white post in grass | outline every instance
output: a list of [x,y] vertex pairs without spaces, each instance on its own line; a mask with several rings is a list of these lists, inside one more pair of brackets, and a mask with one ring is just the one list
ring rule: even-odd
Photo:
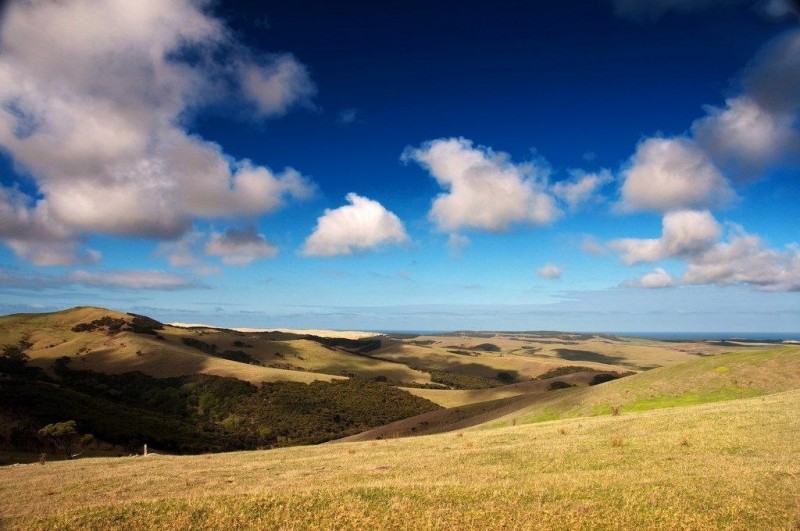
[[143,455],[143,456],[147,456],[147,444],[144,444]]

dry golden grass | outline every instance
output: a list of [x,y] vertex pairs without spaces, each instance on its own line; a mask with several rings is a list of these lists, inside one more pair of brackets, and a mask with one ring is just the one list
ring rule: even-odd
[[[413,393],[445,407],[455,407],[531,393],[539,391],[529,380],[555,367],[577,365],[616,371],[639,370],[644,367],[673,365],[697,358],[698,354],[720,353],[723,348],[706,343],[671,343],[629,338],[614,339],[599,337],[566,339],[540,338],[522,334],[502,333],[488,337],[468,336],[425,336],[407,341],[386,340],[383,348],[371,353],[386,360],[352,354],[340,349],[330,349],[309,340],[274,341],[255,336],[246,337],[215,329],[195,330],[168,326],[160,332],[163,341],[151,336],[125,333],[109,336],[103,333],[71,333],[70,327],[106,316],[128,317],[124,314],[101,308],[83,307],[47,314],[14,315],[0,318],[0,345],[15,343],[24,338],[34,345],[27,351],[31,358],[30,363],[48,369],[59,356],[73,357],[73,367],[111,373],[120,373],[136,370],[157,377],[179,376],[200,373],[234,377],[256,383],[267,381],[292,381],[308,383],[315,380],[332,380],[344,373],[370,378],[380,376],[396,382],[431,383],[431,375],[415,368],[429,369],[494,378],[501,372],[515,373],[521,383],[484,390],[452,390],[408,389]],[[233,343],[241,339],[252,346],[243,350],[266,365],[279,364],[302,370],[289,370],[238,363],[205,354],[182,343],[181,338],[189,336],[218,345],[218,351],[241,349]],[[559,357],[558,348],[598,354],[603,363],[589,359],[566,360]],[[472,355],[455,354],[448,351],[468,349],[485,343],[496,345],[501,352],[470,351]],[[752,351],[752,346],[725,347],[742,351]],[[413,342],[420,340],[433,344],[423,345]]]
[[[332,349],[310,340],[298,340],[275,342],[268,346],[262,346],[258,340],[249,340],[254,346],[253,357],[265,363],[276,362],[285,362],[308,371],[332,375],[339,375],[343,373],[351,373],[362,377],[373,378],[377,376],[384,376],[391,381],[400,382],[411,382],[421,384],[431,384],[429,373],[412,369],[404,365],[376,359],[351,353],[341,349]],[[272,353],[279,351],[283,357],[277,360]]]
[[791,391],[764,397],[623,415],[588,418],[396,440],[189,457],[105,458],[7,468],[0,473],[0,524],[11,529],[419,529],[601,529],[793,529],[800,524],[800,415],[800,391]]
[[[531,380],[513,384],[486,389],[470,390],[448,390],[404,388],[408,392],[429,400],[447,408],[457,407],[524,395],[543,395],[548,393],[548,385],[551,380]],[[594,374],[584,372],[566,375],[557,379],[573,385],[587,385]]]
[[[723,347],[701,341],[681,343],[632,338],[613,339],[598,337],[568,340],[546,339],[537,340],[511,333],[499,333],[489,337],[473,337],[423,336],[410,341],[387,341],[384,347],[374,353],[380,357],[413,366],[493,378],[499,371],[514,371],[521,381],[536,377],[555,367],[577,365],[601,370],[634,371],[688,362],[702,355],[712,355],[734,350],[749,351],[763,347],[744,345],[733,347]],[[560,356],[559,349],[598,354],[600,362],[588,355],[585,359],[568,360]],[[500,352],[469,351],[468,349],[484,343],[496,345]],[[431,341],[430,345],[415,344],[415,340]],[[463,350],[473,355],[455,354],[453,350]]]

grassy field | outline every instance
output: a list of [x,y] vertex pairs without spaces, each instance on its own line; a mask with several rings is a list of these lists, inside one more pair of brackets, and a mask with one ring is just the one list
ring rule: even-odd
[[[136,370],[159,377],[200,373],[234,376],[252,382],[283,380],[303,382],[340,378],[347,373],[416,385],[429,384],[444,373],[463,377],[453,382],[488,382],[496,386],[484,389],[406,389],[446,407],[379,427],[335,444],[196,456],[105,457],[0,468],[0,528],[21,529],[365,529],[388,528],[433,529],[649,528],[676,529],[799,529],[800,517],[800,347],[728,342],[667,342],[594,335],[547,333],[483,333],[382,339],[379,347],[360,352],[307,337],[255,335],[212,329],[162,328],[157,336],[137,333],[73,332],[71,327],[117,313],[97,308],[80,308],[52,314],[0,317],[0,346],[24,342],[32,364],[47,368],[62,355],[71,357],[70,366],[114,373]],[[236,349],[271,367],[226,360],[214,354]],[[588,386],[598,371],[634,373],[619,380]],[[515,376],[516,383],[500,385],[499,371]],[[550,391],[553,379],[576,387]],[[548,379],[539,379],[555,368],[567,369]],[[184,342],[213,347],[211,354]]]
[[767,396],[701,405],[461,432],[414,438],[187,457],[103,458],[5,468],[0,475],[0,512],[3,526],[12,529],[209,529],[215,528],[350,529],[402,528],[425,529],[657,528],[664,529],[796,529],[800,524],[800,425],[800,391],[794,390]]
[[682,364],[651,370],[594,387],[566,389],[550,393],[532,405],[514,412],[490,425],[505,426],[513,422],[524,423],[610,413],[616,406],[622,412],[631,412],[744,398],[764,395],[800,387],[800,347],[784,347],[766,351],[728,353],[693,360]]

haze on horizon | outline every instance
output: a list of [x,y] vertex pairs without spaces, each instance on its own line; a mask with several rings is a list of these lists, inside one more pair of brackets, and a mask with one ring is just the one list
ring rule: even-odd
[[789,0],[610,0],[594,2],[461,2],[456,5],[415,0],[398,7],[351,2],[279,1],[257,6],[237,1],[18,0],[6,4],[0,23],[0,313],[48,311],[86,304],[142,313],[166,322],[199,322],[232,327],[379,330],[563,330],[570,331],[800,333],[800,31],[797,2]]

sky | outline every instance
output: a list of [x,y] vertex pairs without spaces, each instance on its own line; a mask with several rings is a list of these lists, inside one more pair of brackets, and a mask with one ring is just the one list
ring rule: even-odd
[[303,0],[260,2],[171,0],[11,0],[0,7],[0,313],[48,311],[86,304],[145,314],[159,319],[224,326],[382,330],[556,330],[622,332],[760,332],[800,334],[800,9],[792,0],[603,0],[342,2]]

